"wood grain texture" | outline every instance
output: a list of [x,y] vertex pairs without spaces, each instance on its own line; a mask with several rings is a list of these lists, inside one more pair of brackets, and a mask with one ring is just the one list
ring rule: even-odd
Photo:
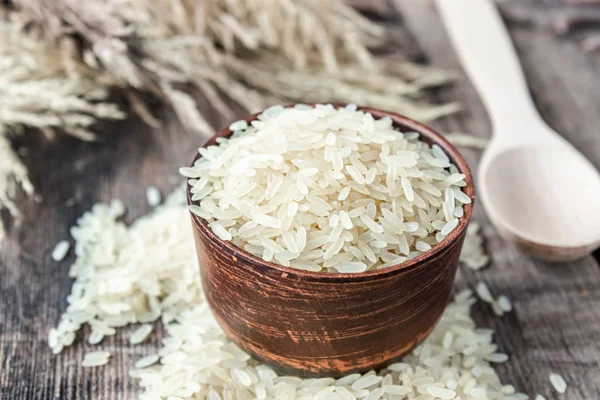
[[[186,135],[171,113],[162,112],[166,124],[155,132],[135,120],[104,127],[109,134],[103,143],[89,144],[65,138],[54,144],[35,148],[27,159],[35,183],[44,200],[41,204],[23,202],[25,220],[21,228],[14,227],[0,249],[0,400],[45,399],[133,399],[138,385],[127,376],[127,370],[138,357],[156,352],[161,336],[160,329],[143,345],[132,347],[127,341],[132,329],[125,329],[97,346],[89,346],[80,336],[75,345],[56,357],[51,355],[46,343],[47,330],[58,322],[71,286],[67,273],[73,255],[60,263],[51,262],[50,254],[56,242],[68,237],[68,229],[80,215],[95,203],[117,197],[123,199],[129,209],[126,219],[130,221],[148,211],[144,194],[146,185],[155,184],[165,193],[173,187],[166,178],[177,175],[177,168],[188,161],[190,154],[204,140],[192,135]],[[497,368],[503,380],[534,397],[536,393],[544,394],[548,400],[595,400],[600,398],[600,266],[592,257],[564,265],[551,265],[531,260],[500,238],[489,224],[480,208],[475,209],[475,219],[482,223],[492,261],[491,268],[477,273],[460,268],[456,283],[461,288],[485,279],[495,294],[507,294],[515,304],[515,311],[497,319],[489,307],[480,303],[473,309],[478,325],[494,328],[500,349],[511,355],[511,360]],[[600,167],[600,112],[600,65],[595,56],[583,53],[575,40],[561,39],[540,29],[511,26],[511,33],[527,75],[536,104],[549,124],[562,133],[596,165]],[[430,0],[395,0],[395,6],[403,14],[390,15],[385,21],[396,21],[395,33],[408,41],[404,44],[421,59],[461,71]],[[442,131],[462,131],[487,136],[489,129],[486,113],[463,74],[456,84],[441,94],[439,99],[461,101],[464,112],[435,124]],[[83,354],[94,349],[107,349],[115,355],[107,368],[81,369]],[[562,373],[570,387],[566,395],[558,395],[549,387],[548,374],[552,371]],[[536,6],[558,6],[559,0],[502,0],[502,8],[526,3]],[[478,151],[463,151],[474,170],[477,164]],[[224,126],[227,121],[220,120],[213,111],[215,125]],[[71,208],[64,203],[72,196],[78,202]],[[202,110],[211,109],[204,103],[200,103]],[[26,141],[23,146],[33,145],[36,141]],[[411,32],[399,25],[405,22]]]
[[[475,196],[472,176],[466,162],[457,150],[436,132],[417,122],[393,113],[360,107],[362,111],[369,112],[376,118],[390,117],[398,130],[420,132],[422,140],[441,147],[465,177],[464,193],[472,199],[472,203],[464,206],[464,215],[459,221],[459,225],[434,249],[409,261],[385,269],[356,274],[322,273],[293,269],[262,260],[217,237],[202,218],[191,213],[203,287],[208,302],[220,325],[238,345],[258,358],[273,365],[282,371],[310,376],[338,376],[382,367],[406,354],[423,341],[436,325],[449,300],[458,266],[458,260],[474,204]],[[225,127],[207,142],[207,147],[216,144],[218,138],[229,137],[233,132]],[[188,204],[193,204],[191,188],[187,185]],[[249,123],[257,118],[255,114],[244,118]],[[192,164],[201,157],[197,154]]]
[[[553,265],[531,259],[524,255],[513,245],[504,241],[490,224],[480,207],[476,207],[474,219],[482,223],[487,240],[487,248],[492,258],[492,266],[480,273],[460,268],[457,280],[458,286],[473,285],[480,280],[486,281],[495,295],[505,294],[514,301],[515,311],[497,319],[489,307],[479,303],[474,310],[475,319],[480,325],[494,328],[499,348],[511,356],[508,362],[499,366],[500,376],[533,398],[537,392],[549,399],[576,399],[587,400],[600,398],[600,269],[597,261],[591,256],[575,262]],[[600,168],[600,137],[597,132],[600,120],[597,108],[600,84],[598,65],[594,59],[580,50],[576,42],[558,40],[548,32],[511,25],[510,32],[523,65],[534,100],[544,119],[586,155],[596,166]],[[489,135],[490,127],[488,117],[474,90],[466,78],[443,30],[432,1],[417,2],[397,0],[395,3],[419,46],[434,64],[460,71],[457,85],[439,97],[446,101],[458,100],[465,108],[461,113],[434,124],[441,131],[466,131],[485,137]],[[564,376],[569,385],[567,396],[562,396],[553,391],[548,380],[550,372],[558,372]],[[478,153],[464,150],[465,155],[477,177]],[[520,6],[522,1],[503,1],[503,7]],[[538,6],[544,2],[528,1]]]
[[[161,330],[152,335],[143,346],[130,346],[129,337],[134,329],[126,328],[116,336],[106,337],[99,346],[91,346],[85,340],[90,330],[79,333],[76,345],[64,350],[60,356],[53,356],[47,346],[47,330],[56,325],[67,304],[65,299],[70,292],[72,281],[68,276],[69,265],[74,259],[72,250],[64,261],[57,263],[51,260],[52,249],[59,240],[70,238],[68,231],[79,216],[97,202],[107,202],[114,198],[122,198],[128,209],[125,220],[132,221],[149,211],[145,196],[145,186],[155,184],[166,195],[176,186],[168,181],[168,177],[176,177],[179,182],[184,182],[178,175],[179,160],[189,158],[189,152],[205,140],[193,134],[187,134],[172,114],[163,112],[165,123],[160,130],[152,131],[140,121],[132,120],[102,127],[105,138],[101,143],[83,143],[70,138],[60,138],[57,143],[38,148],[27,160],[39,193],[44,197],[43,203],[22,203],[24,219],[22,226],[12,228],[0,251],[0,400],[52,399],[133,399],[138,391],[137,384],[126,374],[136,359],[156,352],[160,344]],[[84,353],[102,349],[113,354],[108,368],[81,368]],[[214,124],[224,124],[228,121],[215,119]],[[75,205],[68,206],[70,198],[76,199]]]

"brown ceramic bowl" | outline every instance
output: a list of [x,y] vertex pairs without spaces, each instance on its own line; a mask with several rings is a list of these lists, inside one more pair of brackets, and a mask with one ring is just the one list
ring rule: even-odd
[[[441,243],[422,255],[398,265],[384,269],[355,274],[323,273],[298,270],[265,261],[217,237],[201,217],[191,214],[205,295],[217,320],[228,336],[247,352],[283,371],[309,376],[325,375],[334,376],[383,367],[387,363],[404,355],[424,340],[437,324],[449,300],[467,227],[472,215],[473,204],[465,206],[464,215],[459,224]],[[410,119],[393,113],[361,107],[375,117],[391,116],[397,128],[419,132],[424,141],[438,144],[466,177],[465,193],[474,200],[474,187],[471,174],[465,161],[456,149],[432,129]],[[217,137],[228,137],[232,132],[226,127],[208,141],[204,146],[215,145]],[[244,118],[249,122],[257,118],[255,114]],[[192,199],[188,187],[188,203]]]

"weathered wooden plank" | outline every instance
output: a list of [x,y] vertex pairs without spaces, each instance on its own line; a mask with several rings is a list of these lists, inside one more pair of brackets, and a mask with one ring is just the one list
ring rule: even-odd
[[[548,399],[563,398],[552,391],[548,378],[549,373],[554,371],[562,374],[570,385],[568,399],[593,399],[598,397],[600,390],[600,349],[597,344],[600,337],[600,267],[591,256],[570,264],[550,265],[530,259],[511,244],[500,238],[479,207],[475,218],[484,224],[488,250],[492,256],[492,267],[480,272],[462,270],[458,278],[458,286],[473,285],[480,280],[486,281],[496,295],[506,294],[514,301],[515,311],[501,318],[495,317],[490,307],[478,304],[475,309],[476,320],[484,326],[495,328],[500,349],[512,355],[510,361],[498,368],[503,379],[533,397],[537,393],[544,394]],[[595,165],[600,166],[600,141],[596,130],[600,123],[600,117],[594,104],[598,104],[600,83],[596,65],[575,43],[558,40],[545,32],[516,27],[511,30],[534,97],[543,117],[587,156]],[[396,0],[396,4],[421,47],[435,65],[460,70],[460,65],[454,53],[431,1]],[[465,107],[464,111],[437,123],[438,128],[447,131],[468,131],[483,137],[490,134],[489,120],[482,105],[463,72],[454,87],[440,97],[444,100],[460,101]],[[475,171],[477,166],[478,154],[468,151],[466,156]]]
[[[67,274],[73,255],[59,263],[52,261],[50,254],[56,242],[69,236],[68,230],[80,215],[97,202],[106,202],[113,198],[121,198],[129,208],[125,219],[130,221],[149,211],[145,196],[145,186],[152,184],[160,188],[163,194],[169,193],[176,186],[167,179],[175,176],[179,182],[178,169],[181,163],[186,163],[195,150],[205,139],[185,132],[173,116],[167,113],[164,128],[153,131],[138,121],[128,121],[108,126],[106,140],[101,143],[84,143],[68,138],[60,138],[57,143],[35,151],[28,162],[39,192],[45,198],[42,204],[23,203],[25,220],[20,228],[12,230],[0,249],[0,351],[0,399],[119,399],[134,398],[138,385],[128,377],[127,371],[136,359],[156,351],[161,336],[154,334],[144,346],[130,346],[128,340],[131,329],[125,329],[116,336],[106,338],[100,346],[91,346],[79,338],[76,345],[67,349],[59,356],[53,356],[47,346],[47,330],[58,323],[61,312],[66,308],[66,297],[70,291],[71,281]],[[84,369],[80,366],[84,353],[100,349],[110,350],[113,355],[109,368]],[[66,204],[72,196],[78,201],[71,207]],[[216,124],[226,124],[224,120],[216,120]]]

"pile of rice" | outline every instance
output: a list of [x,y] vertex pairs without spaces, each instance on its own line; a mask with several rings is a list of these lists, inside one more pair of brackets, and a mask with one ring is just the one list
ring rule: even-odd
[[141,343],[151,332],[152,322],[161,318],[167,334],[158,353],[137,360],[130,372],[131,377],[139,379],[142,389],[139,400],[221,399],[226,400],[251,399],[313,399],[317,400],[384,399],[489,399],[518,400],[527,399],[526,395],[519,393],[510,385],[502,385],[494,369],[494,363],[505,361],[507,356],[497,351],[491,330],[476,327],[469,314],[475,300],[468,289],[458,293],[431,335],[405,359],[377,373],[354,374],[338,379],[329,378],[307,379],[279,375],[270,368],[253,359],[229,341],[214,319],[203,296],[190,223],[183,191],[179,190],[152,213],[127,226],[118,220],[125,210],[121,202],[95,206],[78,221],[78,225],[72,229],[76,259],[69,274],[76,279],[68,301],[69,305],[58,326],[49,332],[49,343],[55,353],[74,342],[76,333],[85,323],[92,328],[88,340],[92,344],[100,343],[100,351],[86,354],[83,366],[93,367],[110,363],[110,354],[101,343],[104,337],[116,334],[116,328],[133,323],[143,324],[131,337],[132,344]]
[[229,126],[233,133],[230,139],[221,138],[216,145],[199,149],[200,157],[193,166],[180,169],[181,174],[187,177],[194,203],[189,210],[205,219],[216,235],[265,260],[300,269],[312,271],[355,273],[396,265],[429,250],[443,240],[456,227],[463,214],[463,205],[472,201],[460,188],[466,185],[464,177],[438,145],[428,145],[414,132],[401,132],[394,128],[389,117],[377,119],[351,105],[338,109],[330,104],[311,106],[300,104],[293,107],[274,106],[264,111],[250,126],[244,121],[238,121]]

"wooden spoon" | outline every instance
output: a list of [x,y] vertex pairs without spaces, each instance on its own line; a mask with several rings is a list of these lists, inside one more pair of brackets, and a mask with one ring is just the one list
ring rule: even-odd
[[576,259],[588,254],[600,245],[600,175],[595,167],[579,152],[543,121],[531,99],[523,73],[499,14],[491,0],[436,0],[438,8],[461,62],[489,112],[492,124],[493,137],[482,158],[479,168],[479,196],[490,218],[504,237],[515,242],[536,257],[551,261],[563,261]]

